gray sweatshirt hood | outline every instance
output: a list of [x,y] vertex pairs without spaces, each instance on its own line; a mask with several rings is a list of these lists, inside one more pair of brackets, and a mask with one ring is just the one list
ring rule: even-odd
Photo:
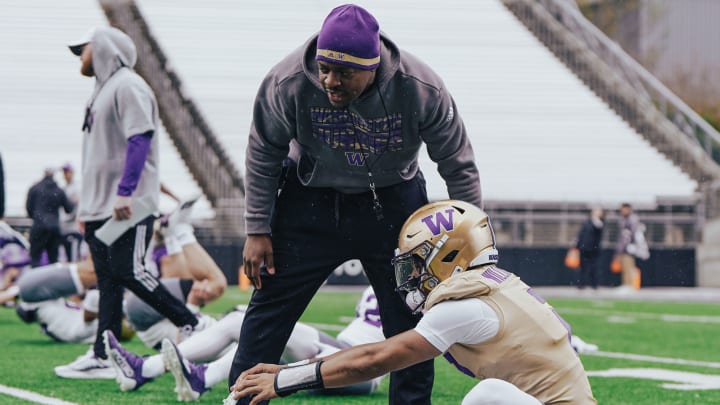
[[94,32],[91,40],[92,50],[92,63],[98,85],[101,85],[109,79],[115,72],[123,67],[133,68],[137,59],[137,53],[135,45],[130,37],[122,31],[112,27],[98,27]]

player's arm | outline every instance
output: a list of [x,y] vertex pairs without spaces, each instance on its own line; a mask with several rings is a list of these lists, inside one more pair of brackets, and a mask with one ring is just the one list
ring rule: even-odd
[[436,357],[442,353],[414,330],[410,330],[382,342],[357,346],[341,351],[312,363],[289,367],[275,365],[259,364],[241,374],[231,389],[235,399],[254,394],[251,405],[256,404],[260,401],[288,395],[302,389],[332,388],[362,382]]
[[224,274],[212,257],[209,254],[199,243],[191,243],[183,246],[183,251],[187,267],[195,282],[191,291],[192,300],[198,300],[197,305],[202,306],[215,300],[223,294],[227,286],[227,280]]

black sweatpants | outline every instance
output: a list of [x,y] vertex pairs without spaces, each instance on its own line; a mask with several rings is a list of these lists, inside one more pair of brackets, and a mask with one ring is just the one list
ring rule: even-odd
[[62,241],[59,227],[41,227],[33,225],[30,230],[29,239],[30,246],[31,266],[36,267],[40,266],[43,251],[47,252],[48,264],[52,264],[58,261],[59,248]]
[[155,275],[146,270],[143,258],[152,235],[154,217],[149,216],[119,237],[115,242],[108,246],[95,237],[95,231],[103,225],[106,221],[94,221],[85,223],[85,236],[94,264],[100,296],[98,319],[98,330],[94,347],[95,356],[106,358],[102,334],[106,330],[111,330],[116,336],[120,335],[123,312],[123,298],[124,288],[128,288],[139,297],[179,327],[192,328],[197,324],[198,320],[183,303],[172,295],[159,281]]
[[[391,261],[400,230],[406,219],[418,208],[427,203],[425,183],[421,173],[412,180],[390,187],[377,189],[385,218],[377,220],[371,193],[344,194],[332,189],[304,187],[292,173],[288,178],[277,200],[272,223],[272,236],[276,274],[272,276],[262,271],[262,288],[253,292],[240,333],[239,343],[229,377],[229,385],[233,384],[241,372],[259,363],[277,363],[295,324],[319,288],[335,268],[349,259],[360,259],[378,300],[384,335],[390,337],[413,328],[419,319],[411,313],[395,289],[395,277]],[[390,380],[389,404],[429,404],[434,375],[433,360],[391,373]],[[238,402],[247,404],[248,397]]]

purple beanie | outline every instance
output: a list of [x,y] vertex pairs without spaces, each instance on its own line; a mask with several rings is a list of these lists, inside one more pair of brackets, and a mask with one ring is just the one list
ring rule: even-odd
[[316,59],[331,63],[345,65],[364,70],[371,70],[379,66],[380,56],[380,49],[379,26],[375,18],[366,10],[356,5],[347,4],[334,8],[324,21],[318,37]]

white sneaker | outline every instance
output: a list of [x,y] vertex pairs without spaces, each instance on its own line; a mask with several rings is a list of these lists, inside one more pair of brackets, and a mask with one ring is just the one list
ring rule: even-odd
[[197,314],[198,320],[198,324],[194,328],[193,332],[196,333],[201,331],[207,329],[216,323],[217,323],[217,319],[211,316],[206,314],[199,313]]
[[237,400],[233,398],[234,392],[231,392],[223,401],[223,405],[235,405],[237,404]]
[[614,291],[617,295],[629,295],[637,291],[632,286],[626,285],[622,285],[615,288]]
[[217,319],[211,316],[205,314],[199,313],[195,314],[198,319],[198,323],[193,328],[188,325],[178,328],[178,333],[177,337],[174,341],[178,344],[191,336],[204,330],[217,323]]
[[199,200],[199,196],[184,201],[178,204],[180,205],[168,216],[167,224],[168,222],[168,228],[171,229],[180,224],[190,224],[193,205]]
[[197,365],[189,361],[184,359],[177,346],[172,343],[169,339],[164,339],[162,342],[161,352],[165,368],[173,374],[176,384],[175,390],[178,401],[183,401],[187,402],[197,400],[201,395],[210,390],[204,386],[206,381],[205,374],[207,368],[206,364]]
[[116,375],[109,361],[98,358],[95,355],[92,347],[84,354],[80,356],[74,361],[66,365],[59,366],[54,369],[56,375],[63,378],[76,379],[114,379]]
[[599,348],[597,345],[591,344],[584,341],[578,336],[572,334],[571,339],[571,344],[577,353],[581,354],[588,353],[597,352]]

